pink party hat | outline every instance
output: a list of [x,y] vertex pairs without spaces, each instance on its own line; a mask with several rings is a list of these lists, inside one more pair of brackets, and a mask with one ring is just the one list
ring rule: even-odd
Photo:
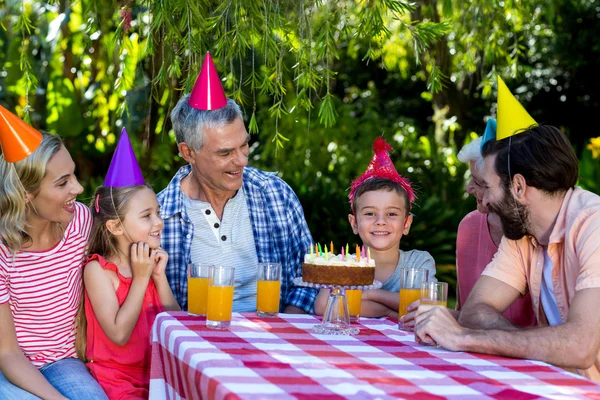
[[350,189],[349,199],[352,207],[355,194],[358,188],[366,181],[372,178],[385,178],[397,183],[405,190],[411,203],[415,200],[416,197],[409,181],[401,176],[396,170],[394,165],[390,159],[389,152],[392,148],[383,138],[379,137],[373,143],[374,155],[367,169],[362,175],[352,182]]
[[104,186],[111,187],[118,187],[129,186],[144,185],[145,183],[142,173],[137,161],[125,128],[123,128],[106,177],[104,182]]
[[210,53],[207,52],[200,74],[198,77],[190,96],[188,103],[191,107],[201,110],[214,110],[226,106],[227,100]]

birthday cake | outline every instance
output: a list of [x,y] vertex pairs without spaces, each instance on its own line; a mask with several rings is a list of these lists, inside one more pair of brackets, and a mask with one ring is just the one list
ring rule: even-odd
[[345,286],[370,285],[373,284],[375,273],[375,260],[364,258],[357,259],[355,255],[326,255],[306,254],[302,268],[302,278],[304,282],[320,284],[327,284]]

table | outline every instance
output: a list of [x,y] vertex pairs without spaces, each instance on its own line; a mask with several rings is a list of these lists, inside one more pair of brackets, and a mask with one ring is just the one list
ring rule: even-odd
[[451,351],[415,344],[414,335],[400,331],[393,321],[385,319],[361,319],[359,336],[318,335],[311,332],[312,325],[321,322],[317,317],[306,315],[280,314],[278,318],[262,319],[253,314],[234,314],[230,331],[213,331],[206,328],[204,318],[188,316],[184,311],[158,314],[152,329],[152,354],[150,399],[246,399],[267,398],[280,399],[405,398],[412,399],[465,398],[508,398],[512,399],[600,397],[600,385],[579,376],[542,362]]

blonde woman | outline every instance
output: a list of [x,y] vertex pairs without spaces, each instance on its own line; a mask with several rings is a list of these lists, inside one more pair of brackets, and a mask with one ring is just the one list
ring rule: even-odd
[[82,188],[74,174],[75,166],[71,156],[58,137],[44,133],[42,142],[33,153],[21,161],[10,163],[0,156],[0,289],[0,398],[5,399],[106,399],[106,395],[81,361],[75,358],[75,317],[81,298],[81,268],[91,225],[90,209],[75,201]]

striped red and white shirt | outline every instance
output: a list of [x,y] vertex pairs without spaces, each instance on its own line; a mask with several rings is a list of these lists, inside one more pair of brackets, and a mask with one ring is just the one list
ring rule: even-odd
[[82,273],[82,264],[91,227],[92,217],[89,209],[81,203],[75,203],[76,207],[74,218],[67,227],[62,240],[52,249],[36,252],[20,251],[13,255],[10,249],[0,242],[0,304],[9,303],[12,312],[18,343],[27,358],[38,368],[47,363],[71,357],[76,357],[75,346],[75,319],[81,299]]

